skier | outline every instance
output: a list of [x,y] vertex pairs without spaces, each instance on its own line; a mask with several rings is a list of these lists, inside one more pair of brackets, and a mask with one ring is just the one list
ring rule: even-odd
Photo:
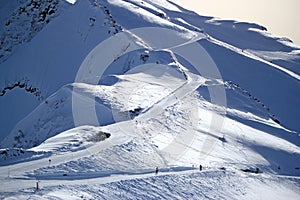
[[199,170],[202,171],[202,165],[200,163]]
[[156,167],[155,174],[158,174],[158,167]]

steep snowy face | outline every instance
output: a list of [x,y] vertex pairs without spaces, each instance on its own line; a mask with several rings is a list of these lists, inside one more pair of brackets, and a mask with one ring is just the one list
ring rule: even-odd
[[[298,121],[300,114],[297,110],[300,89],[298,68],[299,62],[299,47],[295,47],[291,42],[274,37],[266,32],[265,28],[255,24],[221,20],[200,16],[169,1],[138,1],[134,0],[80,1],[31,1],[7,4],[10,9],[1,16],[6,22],[1,27],[0,93],[1,111],[0,116],[1,124],[0,131],[1,147],[28,148],[40,145],[44,141],[62,132],[78,126],[90,125],[97,126],[127,124],[133,123],[139,135],[146,135],[151,133],[148,139],[136,141],[150,144],[172,158],[167,163],[173,162],[181,154],[173,149],[189,148],[193,141],[204,146],[201,154],[210,155],[213,148],[205,148],[218,142],[225,143],[229,141],[224,135],[231,134],[231,147],[238,144],[233,142],[237,137],[240,145],[249,146],[247,150],[256,152],[266,148],[274,153],[274,148],[258,139],[253,144],[247,136],[253,131],[257,134],[266,133],[280,144],[281,139],[288,142],[281,148],[283,155],[289,157],[294,150],[298,161],[299,129]],[[26,105],[16,102],[14,112],[11,112],[13,100],[27,98]],[[179,140],[184,140],[183,145],[178,142],[169,144],[175,134],[179,134]],[[218,159],[231,159],[217,152],[213,155]],[[245,127],[246,133],[235,134],[240,126]],[[233,127],[222,125],[226,120],[233,123]],[[214,139],[207,140],[197,134],[204,134]],[[238,153],[237,158],[244,162],[248,162]],[[296,147],[286,150],[290,143]],[[260,164],[265,165],[267,160],[261,159]],[[275,162],[270,161],[272,168]]]
[[[9,15],[3,23],[10,22],[3,25],[0,33],[3,44],[1,44],[1,51],[3,55],[1,59],[0,75],[1,101],[1,115],[0,113],[1,124],[8,124],[5,126],[1,126],[1,139],[11,131],[14,125],[28,114],[46,98],[65,84],[73,82],[78,68],[86,55],[98,42],[109,36],[108,32],[112,25],[103,25],[108,18],[100,8],[96,9],[87,1],[81,1],[73,5],[69,4],[64,1],[25,1],[20,6],[13,10],[10,16]],[[21,101],[15,105],[2,102],[13,102],[13,99],[22,99],[30,94],[31,88],[35,88],[30,101],[26,101],[26,105],[22,105]],[[10,88],[21,89],[17,92],[17,98],[10,94]],[[15,113],[19,112],[21,115],[12,115],[11,109]],[[33,98],[36,93],[38,98]],[[98,20],[94,24],[94,19]],[[40,15],[43,18],[39,19]],[[12,87],[17,84],[18,86]]]

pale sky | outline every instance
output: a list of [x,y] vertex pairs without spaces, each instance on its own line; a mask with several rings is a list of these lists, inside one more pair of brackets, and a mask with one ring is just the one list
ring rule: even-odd
[[231,19],[239,21],[254,22],[264,26],[274,35],[279,36],[286,37],[292,40],[296,44],[300,45],[300,0],[171,0],[174,2],[190,10],[193,10],[201,15],[217,17],[227,19]]

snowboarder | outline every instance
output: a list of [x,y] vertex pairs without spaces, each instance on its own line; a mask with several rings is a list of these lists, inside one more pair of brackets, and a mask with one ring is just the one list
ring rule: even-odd
[[158,167],[156,167],[155,174],[158,174]]
[[200,165],[199,168],[200,171],[202,171],[202,165]]

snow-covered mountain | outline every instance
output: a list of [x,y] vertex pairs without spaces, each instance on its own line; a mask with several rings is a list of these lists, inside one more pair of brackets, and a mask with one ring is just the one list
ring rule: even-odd
[[[219,19],[199,15],[167,0],[80,0],[76,1],[50,0],[0,0],[0,123],[0,178],[2,182],[0,198],[31,198],[138,199],[218,199],[299,198],[300,152],[299,100],[300,94],[300,48],[287,39],[274,37],[265,27],[256,24]],[[200,163],[204,168],[199,171]],[[159,173],[154,174],[157,166]]]

